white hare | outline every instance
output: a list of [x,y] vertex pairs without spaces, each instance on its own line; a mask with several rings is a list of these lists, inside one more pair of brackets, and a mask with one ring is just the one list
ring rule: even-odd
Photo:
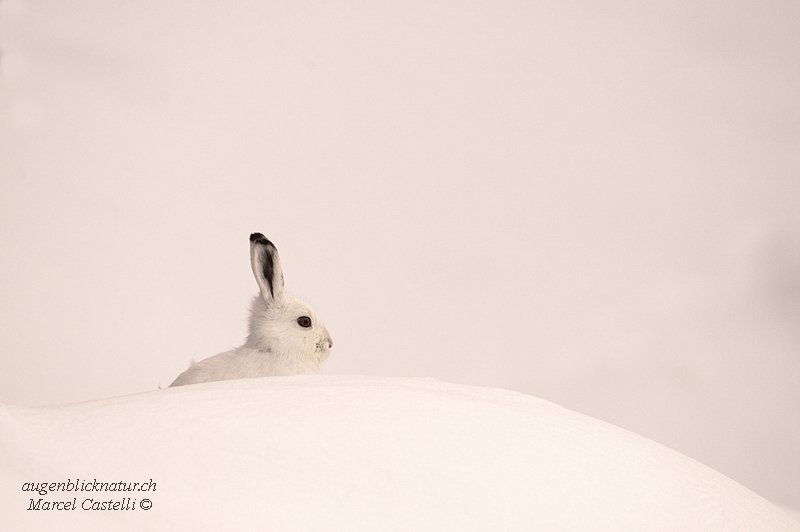
[[332,341],[328,331],[312,309],[306,304],[284,290],[284,277],[277,250],[272,242],[260,233],[252,233],[250,237],[251,266],[261,293],[253,299],[249,323],[249,334],[243,346],[191,364],[170,386],[176,386],[222,380],[282,375],[315,374],[319,372],[321,363],[329,356]]

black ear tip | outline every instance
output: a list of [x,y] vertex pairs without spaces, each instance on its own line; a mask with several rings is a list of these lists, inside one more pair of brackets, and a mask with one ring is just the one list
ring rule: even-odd
[[249,238],[250,242],[252,243],[271,244],[271,243],[263,234],[259,233],[252,233]]

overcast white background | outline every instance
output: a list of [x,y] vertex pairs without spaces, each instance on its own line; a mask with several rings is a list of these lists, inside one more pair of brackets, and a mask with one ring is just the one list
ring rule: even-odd
[[584,1],[532,2],[375,2],[47,1],[0,0],[0,402],[21,405],[57,404],[133,393],[168,385],[193,358],[201,359],[243,343],[249,300],[258,290],[250,272],[247,235],[265,232],[281,252],[288,289],[310,302],[324,318],[335,344],[324,373],[415,376],[519,390],[627,428],[694,457],[776,502],[800,507],[800,4],[793,1],[648,2]]

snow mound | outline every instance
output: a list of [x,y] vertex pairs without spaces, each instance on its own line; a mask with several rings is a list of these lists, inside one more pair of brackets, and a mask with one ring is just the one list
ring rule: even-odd
[[[449,384],[431,380],[365,377],[297,376],[218,382],[69,405],[36,408],[0,407],[0,518],[6,530],[378,530],[515,530],[647,531],[800,530],[800,523],[761,497],[700,463],[642,437],[543,400],[510,391]],[[137,491],[117,491],[138,481]],[[37,482],[46,494],[29,491]],[[27,509],[38,502],[40,510]]]

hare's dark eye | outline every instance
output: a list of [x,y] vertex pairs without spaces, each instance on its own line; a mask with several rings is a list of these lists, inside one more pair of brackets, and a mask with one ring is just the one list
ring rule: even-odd
[[297,323],[302,327],[307,328],[311,327],[312,323],[311,319],[306,316],[302,316],[297,319]]

